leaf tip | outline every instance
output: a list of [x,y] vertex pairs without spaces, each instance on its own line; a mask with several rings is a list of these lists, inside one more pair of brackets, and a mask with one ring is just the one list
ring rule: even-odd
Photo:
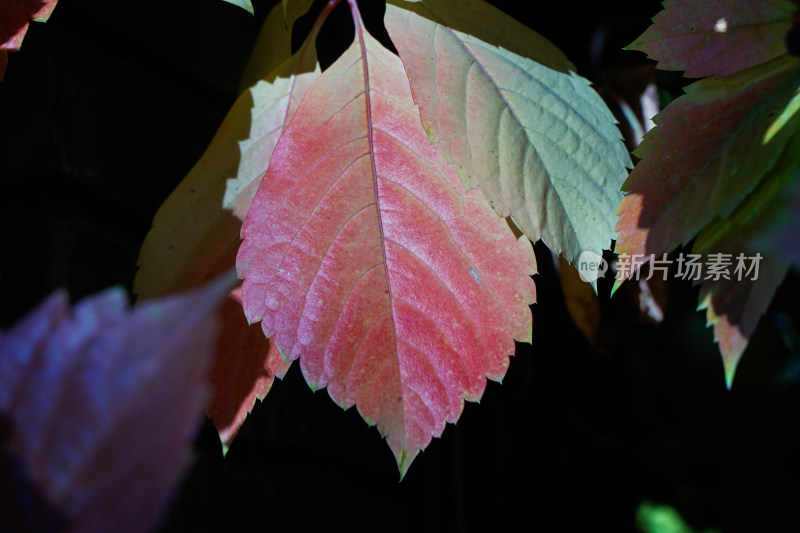
[[617,277],[612,287],[609,298],[613,297],[614,295],[624,282],[625,280],[618,277]]
[[726,389],[730,392],[738,365],[747,344],[746,339],[741,343],[733,347],[729,339],[719,338],[715,332],[715,342],[718,342],[722,356],[724,369]]
[[641,47],[640,40],[642,39],[638,38],[637,39],[627,45],[622,47],[622,50],[629,51],[635,51],[642,52]]
[[725,378],[726,388],[729,392],[731,390],[736,370],[737,364],[736,360],[730,362],[723,358],[724,366]]
[[402,482],[404,478],[413,459],[410,455],[407,449],[403,448],[397,458],[397,463],[400,476],[398,482]]
[[532,329],[532,320],[526,324],[525,332],[524,335],[520,335],[519,337],[515,337],[515,340],[521,343],[525,343],[532,344],[532,336],[533,338]]
[[733,373],[729,373],[726,368],[726,374],[725,378],[726,384],[726,388],[729,392],[730,391],[732,387],[733,377]]

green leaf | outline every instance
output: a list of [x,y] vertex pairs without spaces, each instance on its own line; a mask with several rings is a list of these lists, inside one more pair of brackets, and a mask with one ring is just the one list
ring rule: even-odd
[[222,0],[225,2],[238,6],[250,13],[253,14],[254,10],[252,5],[251,0]]
[[609,109],[587,81],[575,74],[562,54],[542,37],[491,6],[475,0],[455,3],[436,0],[413,3],[394,0],[387,6],[385,24],[403,60],[424,125],[431,138],[468,188],[481,187],[500,216],[511,216],[516,225],[532,240],[542,239],[553,251],[563,254],[570,263],[587,249],[599,254],[614,238],[615,209],[622,196],[620,188],[631,162]]

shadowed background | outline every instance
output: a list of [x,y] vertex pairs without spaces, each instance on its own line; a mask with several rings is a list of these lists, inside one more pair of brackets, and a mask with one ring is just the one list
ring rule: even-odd
[[[480,405],[468,404],[457,426],[451,426],[418,457],[401,484],[389,449],[352,409],[344,413],[323,392],[311,393],[295,367],[255,409],[224,460],[212,423],[205,421],[193,449],[193,465],[161,522],[160,531],[307,531],[335,526],[386,531],[635,531],[636,507],[647,500],[673,505],[696,530],[747,531],[795,531],[800,529],[800,439],[796,419],[800,407],[797,275],[790,273],[741,362],[732,392],[725,391],[721,359],[702,313],[695,312],[698,291],[687,283],[669,283],[664,322],[656,325],[644,320],[633,297],[622,290],[612,301],[601,283],[601,339],[607,353],[595,352],[570,320],[548,250],[537,244],[538,267],[533,346],[519,345],[502,386],[490,382]],[[47,24],[32,24],[20,53],[11,53],[6,78],[0,89],[0,327],[7,327],[57,287],[66,287],[74,300],[117,283],[131,289],[139,249],[158,207],[199,158],[237,94],[238,81],[264,17],[275,2],[255,0],[256,17],[219,0],[108,3],[97,0],[63,0]],[[541,12],[528,12],[526,2],[494,3],[559,45],[585,76],[599,80],[611,67],[641,63],[641,57],[618,50],[644,30],[659,7],[657,2],[553,3]],[[329,63],[347,44],[347,16],[339,9],[319,38],[339,44],[319,47],[322,62]],[[380,2],[363,2],[367,21],[380,21]],[[682,81],[663,75],[660,86],[676,95]],[[310,26],[310,17],[298,21],[297,34]]]

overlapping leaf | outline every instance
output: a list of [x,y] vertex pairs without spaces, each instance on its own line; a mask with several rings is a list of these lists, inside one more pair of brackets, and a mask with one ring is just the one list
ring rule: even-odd
[[[686,68],[689,75],[713,74],[725,77],[707,78],[689,86],[684,94],[655,118],[657,126],[635,152],[642,159],[623,186],[630,193],[620,202],[617,251],[626,254],[658,255],[694,238],[702,230],[694,248],[705,255],[730,254],[729,279],[706,278],[701,289],[701,308],[706,308],[722,353],[728,387],[746,344],[788,267],[788,259],[793,253],[766,246],[762,234],[780,235],[780,226],[791,225],[798,215],[789,213],[785,197],[797,188],[798,145],[795,140],[800,130],[800,60],[785,53],[784,36],[796,6],[783,0],[707,3],[684,0],[665,3],[666,9],[655,19],[654,26],[632,45],[659,59],[661,68]],[[763,256],[757,281],[741,281],[736,271],[741,257]]]
[[[234,265],[241,225],[259,182],[267,167],[276,142],[311,83],[319,74],[312,34],[305,47],[297,54],[286,60],[280,67],[239,97],[203,156],[161,207],[141,250],[139,261],[141,267],[136,279],[134,291],[141,296],[155,296],[195,286]],[[212,377],[215,393],[207,411],[214,420],[226,451],[257,398],[262,399],[269,389],[275,375],[282,376],[288,366],[258,331],[258,327],[247,327],[238,301],[228,301],[220,313],[225,329],[219,344]],[[266,21],[274,31],[282,31],[287,42],[289,37],[282,24],[274,25],[274,17]],[[247,71],[257,73],[258,65]]]
[[631,254],[661,254],[689,241],[716,216],[725,218],[775,164],[793,133],[792,127],[782,128],[764,142],[775,117],[781,115],[796,93],[800,84],[800,65],[795,58],[785,55],[779,58],[725,78],[706,78],[687,87],[686,94],[675,100],[654,118],[656,125],[635,152],[641,159],[622,188],[629,193],[619,205],[620,218],[617,229],[620,233],[616,248],[617,252]]
[[240,224],[248,209],[259,180],[266,170],[275,143],[292,116],[309,85],[320,74],[312,37],[302,51],[286,60],[277,70],[272,72],[237,99],[203,156],[160,208],[140,253],[139,262],[140,267],[134,289],[141,296],[161,295],[171,291],[196,286],[207,278],[231,266],[237,248]]
[[251,121],[249,136],[238,144],[241,157],[236,177],[228,180],[223,201],[224,208],[233,211],[238,218],[244,219],[261,178],[266,171],[274,148],[281,134],[296,112],[299,105],[312,83],[320,76],[312,35],[303,51],[293,56],[282,65],[271,80],[258,82],[249,92],[252,96]]
[[281,355],[277,348],[265,338],[260,328],[256,325],[249,325],[245,319],[241,303],[240,291],[236,290],[225,302],[220,313],[221,330],[216,347],[216,354],[210,376],[213,394],[206,410],[207,415],[213,420],[218,431],[223,448],[223,454],[226,454],[236,435],[255,404],[256,400],[263,400],[270,390],[276,376],[282,379],[290,365]]
[[256,40],[244,71],[240,79],[240,91],[245,92],[278,68],[292,55],[290,30],[286,28],[281,5],[275,5],[267,15]]
[[46,22],[56,6],[57,0],[4,0],[0,6],[0,82],[3,79],[7,64],[9,51],[19,50],[29,26],[29,21]]
[[629,48],[644,52],[657,61],[660,69],[685,71],[687,77],[696,78],[710,76],[723,77],[773,59],[785,53],[782,37],[790,29],[790,17],[798,8],[796,4],[789,0],[666,0],[662,11],[653,19],[653,23]]
[[185,467],[186,448],[196,430],[207,395],[207,376],[217,329],[213,311],[235,281],[231,274],[209,286],[195,292],[140,304],[129,311],[125,291],[114,288],[82,301],[70,310],[64,293],[56,293],[9,331],[0,333],[0,414],[13,424],[7,451],[20,460],[25,477],[66,520],[74,531],[103,532],[112,524],[115,531],[143,532],[151,528]]
[[291,29],[297,19],[306,14],[313,4],[315,0],[281,0],[281,4],[286,26],[287,28]]
[[775,168],[751,195],[725,220],[717,219],[700,233],[694,245],[693,252],[707,254],[727,254],[732,264],[730,278],[703,282],[700,294],[700,308],[707,309],[708,322],[714,326],[715,336],[722,352],[727,386],[731,386],[736,367],[762,315],[766,310],[775,291],[789,268],[790,261],[784,256],[782,248],[765,246],[760,236],[773,229],[780,228],[787,216],[798,216],[791,206],[786,205],[787,192],[800,185],[800,137],[795,136]]
[[534,257],[527,239],[515,239],[509,227],[491,209],[478,190],[468,193],[424,133],[401,62],[365,32],[356,13],[356,39],[349,49],[313,84],[279,141],[244,224],[237,266],[243,279],[243,304],[249,321],[261,320],[263,329],[288,360],[298,359],[311,388],[327,387],[332,398],[343,407],[357,406],[364,419],[378,426],[395,455],[402,475],[419,451],[461,414],[464,400],[478,400],[485,386],[485,378],[502,379],[516,340],[530,341],[531,315],[527,305],[534,301]]
[[540,239],[571,262],[587,249],[599,253],[611,244],[616,218],[614,212],[622,196],[620,188],[631,162],[609,110],[586,80],[569,71],[572,67],[560,52],[539,35],[482,1],[449,2],[442,0],[411,2],[394,0],[387,7],[385,25],[403,60],[426,130],[468,188],[481,187],[500,215],[510,215],[518,227],[531,239]]

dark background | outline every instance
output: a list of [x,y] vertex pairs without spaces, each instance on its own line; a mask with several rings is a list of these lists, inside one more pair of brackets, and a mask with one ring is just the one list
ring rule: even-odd
[[[665,321],[658,325],[643,320],[632,292],[624,290],[609,301],[607,285],[601,288],[603,354],[593,350],[569,319],[548,250],[537,244],[538,267],[533,346],[520,345],[502,385],[490,382],[480,405],[468,404],[457,426],[451,426],[418,457],[401,484],[391,453],[374,428],[367,427],[354,409],[343,413],[323,392],[311,393],[296,368],[257,406],[224,460],[212,423],[205,421],[193,448],[193,465],[159,526],[160,531],[307,531],[335,527],[384,531],[635,531],[635,511],[643,500],[673,505],[697,531],[712,527],[722,531],[800,531],[799,384],[797,276],[791,272],[743,357],[732,391],[725,391],[721,359],[702,313],[695,312],[698,291],[686,283],[669,283]],[[159,205],[199,158],[237,94],[239,78],[261,24],[273,2],[255,0],[256,17],[219,0],[111,2],[96,0],[61,0],[48,24],[32,24],[21,53],[12,53],[0,96],[0,325],[6,328],[55,288],[66,287],[74,300],[116,283],[131,289],[138,251]],[[555,42],[588,78],[616,65],[641,62],[641,57],[617,50],[642,32],[659,8],[657,2],[548,3],[546,10],[529,14],[527,1],[494,3]],[[600,26],[610,29],[610,47],[590,55],[590,37]],[[346,17],[334,17],[322,37],[330,41],[347,34]],[[379,20],[381,3],[364,1],[370,19]],[[337,49],[327,44],[322,60],[333,61]],[[666,90],[680,89],[665,77]],[[311,22],[298,21],[298,33]]]

